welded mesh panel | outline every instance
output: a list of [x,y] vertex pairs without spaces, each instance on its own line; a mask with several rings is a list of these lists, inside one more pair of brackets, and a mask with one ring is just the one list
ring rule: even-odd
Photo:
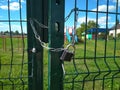
[[28,69],[27,52],[27,39],[26,22],[26,1],[24,0],[0,0],[0,90],[27,90],[28,88]]
[[[77,8],[73,8],[76,6],[74,4],[76,0],[72,0],[71,4],[69,1],[70,0],[66,0],[66,9],[65,7],[67,19],[65,25],[70,34],[71,28],[73,28],[75,18],[74,13],[76,11],[77,13],[75,14],[77,17],[77,28],[76,33],[77,31],[77,36],[79,39],[75,46],[76,48],[75,52],[75,56],[71,62],[64,62],[65,71],[64,82],[64,90],[119,90],[120,88],[120,67],[119,62],[120,64],[120,35],[119,31],[120,29],[120,25],[119,21],[120,19],[120,0],[77,0]],[[94,25],[90,25],[90,21],[94,22],[95,24]],[[69,41],[68,36],[66,36],[66,41]],[[70,15],[69,12],[73,9],[72,13]]]

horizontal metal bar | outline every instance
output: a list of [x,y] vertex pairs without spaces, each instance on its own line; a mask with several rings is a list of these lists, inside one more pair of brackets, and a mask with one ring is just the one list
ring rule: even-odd
[[[11,86],[11,84],[2,84],[4,85],[0,85],[1,86]],[[17,83],[19,84],[14,84],[14,86],[19,86],[23,85],[23,84]],[[24,83],[24,86],[29,84],[25,83]]]
[[90,60],[95,59],[108,58],[120,58],[120,56],[105,56],[107,57],[103,56],[99,56],[95,57],[94,56],[92,57],[84,57],[86,58],[82,57],[78,58],[75,57],[75,59],[92,59]]
[[[8,65],[15,65],[13,66],[17,65],[20,65],[21,67],[21,64],[1,64],[1,66],[8,66],[6,65],[10,66]],[[27,65],[26,64],[28,65],[28,63],[23,63],[23,65]]]
[[[120,70],[119,69],[117,70],[103,70],[105,71],[102,70],[98,71],[100,70],[93,72],[95,71],[90,72],[92,71],[88,72],[80,72],[76,73],[79,75],[86,74],[91,74],[98,73],[96,74],[101,73],[99,74],[103,73],[112,72],[110,73],[115,72],[119,71],[118,72],[120,71]],[[67,73],[66,71],[66,75],[76,75],[75,71],[74,73]]]
[[87,10],[79,9],[77,10],[82,12],[86,12],[90,13],[88,12],[100,13],[104,13],[107,14],[105,13],[110,14],[115,14],[120,15],[120,12],[111,12],[99,11]]
[[0,22],[27,22],[27,20],[0,20]]
[[[23,76],[22,78],[25,79],[26,77],[26,79],[34,77],[32,76],[25,76],[27,77]],[[0,80],[4,80],[9,79],[9,78],[0,78]],[[21,77],[17,77],[19,78],[10,78],[12,79],[20,79]]]
[[[83,83],[83,80],[77,80],[75,81],[74,79],[74,83],[79,83],[79,82]],[[98,79],[94,79],[95,81],[100,80],[104,81],[103,80],[103,78],[96,78]],[[92,81],[93,82],[93,78],[92,80],[88,79],[90,80],[84,80],[84,82],[88,82]],[[73,82],[72,81],[70,82],[64,82],[64,84],[68,84]],[[111,78],[105,78],[106,80],[111,79],[113,79],[113,78],[109,77]],[[119,77],[114,77],[115,80],[115,78],[120,78],[120,75]]]

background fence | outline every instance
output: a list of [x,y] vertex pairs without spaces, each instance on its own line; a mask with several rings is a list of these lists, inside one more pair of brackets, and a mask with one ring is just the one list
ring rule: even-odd
[[[103,0],[72,0],[73,1],[65,0],[20,0],[16,1],[8,0],[7,1],[1,0],[0,3],[0,12],[2,13],[0,16],[0,90],[60,90],[104,90],[120,90],[120,64],[119,66],[120,60],[120,43],[119,34],[117,34],[119,22],[120,14],[120,0],[105,0],[103,3]],[[62,48],[67,46],[70,42],[64,42],[64,37],[65,33],[63,28],[70,25],[77,28],[76,32],[79,38],[79,42],[75,44],[75,55],[71,62],[65,62],[61,61],[60,58],[62,52],[58,50],[56,52],[49,50],[44,50],[42,46],[40,41],[36,38],[30,23],[30,20],[34,20],[34,19],[48,27],[48,29],[43,28],[39,25],[34,22],[34,26],[36,31],[40,37],[42,41],[42,45],[48,42],[49,47],[56,48]],[[92,21],[96,23],[94,27],[96,30],[95,32],[91,31],[93,33],[88,33],[89,25],[88,21]],[[84,31],[80,34],[79,30],[81,24],[85,24],[83,26]],[[95,37],[89,40],[87,34],[91,34]],[[104,27],[105,32],[99,33],[99,29]],[[114,30],[114,37],[113,34],[108,34],[109,30]],[[91,8],[90,5],[94,1],[94,8]],[[114,25],[114,27],[110,28],[110,24]],[[82,38],[81,34],[84,33],[84,38]],[[66,18],[64,23],[64,13]],[[64,63],[64,70],[62,65]],[[27,17],[25,16],[27,12]]]
[[27,28],[24,26],[26,26],[26,22],[25,17],[26,19],[26,13],[22,13],[26,8],[25,6],[23,10],[22,4],[27,3],[23,0],[24,1],[18,0],[19,1],[7,0],[1,0],[0,3],[0,14],[1,12],[0,19],[0,90],[27,90],[28,88],[28,66],[27,49],[27,37],[26,33]]
[[[74,13],[76,12],[78,22],[77,20],[78,25],[82,20],[84,23],[83,22],[81,26],[82,28],[81,30],[85,29],[84,34],[85,32],[85,35],[82,42],[80,44],[76,44],[75,57],[74,57],[72,62],[65,62],[64,64],[66,73],[64,77],[64,89],[67,90],[119,90],[120,88],[120,83],[119,85],[120,77],[120,71],[119,73],[120,67],[119,65],[120,61],[120,56],[119,51],[120,53],[120,46],[119,48],[120,43],[120,39],[118,39],[117,32],[120,29],[118,28],[119,22],[117,23],[120,17],[120,9],[119,5],[120,1],[118,0],[116,0],[113,6],[114,7],[115,7],[113,11],[110,9],[112,1],[110,0],[106,0],[103,5],[103,0],[97,0],[93,3],[96,7],[93,9],[91,8],[92,0],[84,0],[86,1],[75,0],[76,2],[77,3],[74,2],[72,12]],[[108,33],[112,26],[110,28],[110,18],[112,19],[114,23],[115,37],[114,37],[111,39]],[[96,22],[96,26],[93,28],[97,28],[97,30],[93,32],[92,30],[91,33],[88,33],[87,29],[88,30],[90,29],[88,25],[90,20]],[[74,15],[68,13],[68,21],[66,22],[66,26],[69,23]],[[99,30],[99,28],[103,28],[104,27],[106,32],[102,32],[102,34],[104,33],[104,38],[103,38],[100,36],[101,34]],[[87,35],[90,34],[94,35],[94,38],[91,40],[87,39]],[[101,23],[101,19],[103,27],[98,27],[98,23],[100,25]],[[105,6],[103,10],[101,6]],[[66,3],[66,7],[67,5],[69,3]],[[74,20],[73,18],[73,22],[74,24]],[[83,25],[85,26],[82,27],[82,25]],[[84,7],[81,6],[85,5],[84,6]],[[66,9],[68,8],[67,6]]]

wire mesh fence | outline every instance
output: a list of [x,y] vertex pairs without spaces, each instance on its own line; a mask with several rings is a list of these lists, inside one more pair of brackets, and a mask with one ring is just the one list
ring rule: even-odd
[[0,90],[28,90],[28,67],[27,50],[27,39],[26,16],[26,5],[25,7],[26,2],[23,0],[0,0],[0,36]]
[[[67,90],[119,90],[120,88],[120,64],[119,66],[120,60],[120,42],[119,33],[118,33],[120,29],[119,25],[120,25],[119,21],[120,15],[120,1],[118,0],[113,1],[111,0],[95,0],[97,1],[91,0],[83,0],[85,1],[79,0],[75,0],[74,5],[72,2],[71,5],[73,7],[72,11],[67,9],[70,4],[66,2],[66,17],[67,15],[66,28],[67,26],[69,31],[70,30],[68,26],[71,22],[72,19],[74,24],[74,19],[72,18],[76,17],[72,13],[76,12],[77,18],[77,25],[78,29],[75,31],[77,31],[77,35],[80,36],[79,39],[80,43],[76,44],[75,56],[72,61],[73,62],[65,62],[64,64],[65,68],[64,85],[64,89]],[[91,22],[89,21],[97,23],[91,27],[89,26]],[[79,30],[83,30],[82,34]],[[67,12],[69,11],[70,13]]]
[[[48,63],[47,59],[51,57],[47,58],[47,51],[44,52],[44,62],[42,56],[43,56],[43,49],[40,45],[39,41],[37,41],[33,32],[28,21],[28,24],[26,18],[29,20],[31,17],[36,19],[42,23],[46,24],[48,17],[43,17],[48,14],[48,7],[45,10],[45,6],[49,6],[50,11],[55,10],[54,8],[60,9],[62,14],[61,13],[61,17],[56,16],[60,14],[54,14],[58,11],[54,11],[55,13],[50,12],[50,16],[54,23],[50,22],[48,23],[52,26],[50,31],[52,32],[50,36],[52,36],[53,30],[56,35],[54,39],[53,46],[58,47],[55,45],[62,43],[63,35],[60,35],[64,32],[58,29],[63,27],[63,23],[59,23],[58,21],[63,22],[62,20],[59,20],[59,18],[63,19],[63,14],[64,12],[63,7],[65,1],[55,0],[48,5],[48,1],[46,0],[37,1],[29,0],[27,2],[24,0],[0,0],[0,13],[1,11],[0,20],[0,90],[17,90],[48,89],[50,90],[50,87],[55,88],[55,90],[59,89],[54,87],[59,87],[65,90],[89,90],[87,89],[94,90],[120,90],[120,64],[119,66],[120,60],[120,26],[119,22],[120,14],[120,0],[73,0],[70,2],[69,0],[65,0],[66,4],[65,9],[65,16],[67,16],[65,19],[65,25],[68,31],[70,25],[72,29],[76,29],[76,35],[79,40],[76,40],[75,48],[75,56],[71,62],[64,62],[65,72],[64,70],[65,75],[63,77],[63,84],[61,81],[62,77],[61,73],[63,73],[61,69],[61,60],[59,64],[58,62],[59,58],[57,53],[52,52],[51,56],[55,61],[51,60],[53,64],[51,64],[50,59]],[[36,24],[35,27],[40,34],[47,34],[40,29]],[[26,17],[26,2],[28,6],[28,17]],[[32,30],[27,33],[26,22],[28,25],[28,30]],[[61,39],[59,43],[55,43],[57,39]],[[57,31],[54,27],[54,24],[58,26]],[[30,52],[34,49],[39,50],[36,52]],[[45,35],[41,35],[43,39],[47,37]],[[62,86],[64,84],[63,88],[58,85],[58,83]],[[74,34],[70,30],[70,35]],[[27,40],[29,43],[28,48],[27,46]],[[29,41],[27,37],[29,33]],[[29,51],[29,55],[27,55],[27,51]],[[36,10],[39,8],[40,12]],[[45,67],[43,69],[43,62]],[[55,84],[54,81],[59,82]],[[68,39],[67,35],[65,39]],[[58,73],[61,76],[57,76]],[[52,84],[54,86],[48,86]],[[70,41],[66,44],[71,43]],[[52,42],[52,40],[48,42]],[[55,58],[53,57],[55,54]],[[28,63],[28,59],[30,60]],[[49,74],[45,73],[49,72]],[[48,29],[49,31],[49,26]],[[29,69],[28,67],[29,64]],[[43,80],[44,77],[44,82]],[[44,89],[43,87],[44,84]],[[56,21],[57,18],[57,22]]]

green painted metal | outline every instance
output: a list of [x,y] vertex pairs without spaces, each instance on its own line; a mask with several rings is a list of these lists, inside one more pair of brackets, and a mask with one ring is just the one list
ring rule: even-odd
[[[28,57],[29,63],[28,68],[29,84],[29,90],[43,90],[43,49],[40,44],[40,43],[34,36],[34,34],[29,22],[30,17],[31,19],[33,18],[38,20],[39,22],[44,24],[47,25],[48,16],[47,12],[48,14],[48,12],[47,7],[45,10],[45,8],[47,5],[47,0],[27,0],[27,18],[28,22],[27,23],[28,39]],[[42,40],[43,41],[47,42],[47,39],[46,40],[45,37],[47,38],[47,34],[47,30],[42,29],[37,25],[35,25],[37,33],[39,34]],[[34,47],[36,50],[36,52],[31,52],[31,51]],[[45,11],[46,9],[47,11]]]
[[[64,2],[65,4],[64,0],[49,0],[49,21],[48,19],[49,31],[48,29],[49,33],[49,47],[58,48],[63,47],[64,41],[64,5],[65,7]],[[55,52],[49,51],[49,58],[48,75],[49,73],[48,77],[49,81],[48,79],[48,89],[51,90],[63,90],[63,76],[62,65],[61,67],[62,61],[61,63],[60,58],[61,52]]]
[[[43,24],[47,26],[48,26],[48,0],[43,0],[43,5],[42,3],[43,7],[42,9],[43,11],[43,17],[42,15],[43,20]],[[47,43],[48,43],[48,29],[44,28],[46,29],[42,29],[44,30],[43,35],[43,41]]]

